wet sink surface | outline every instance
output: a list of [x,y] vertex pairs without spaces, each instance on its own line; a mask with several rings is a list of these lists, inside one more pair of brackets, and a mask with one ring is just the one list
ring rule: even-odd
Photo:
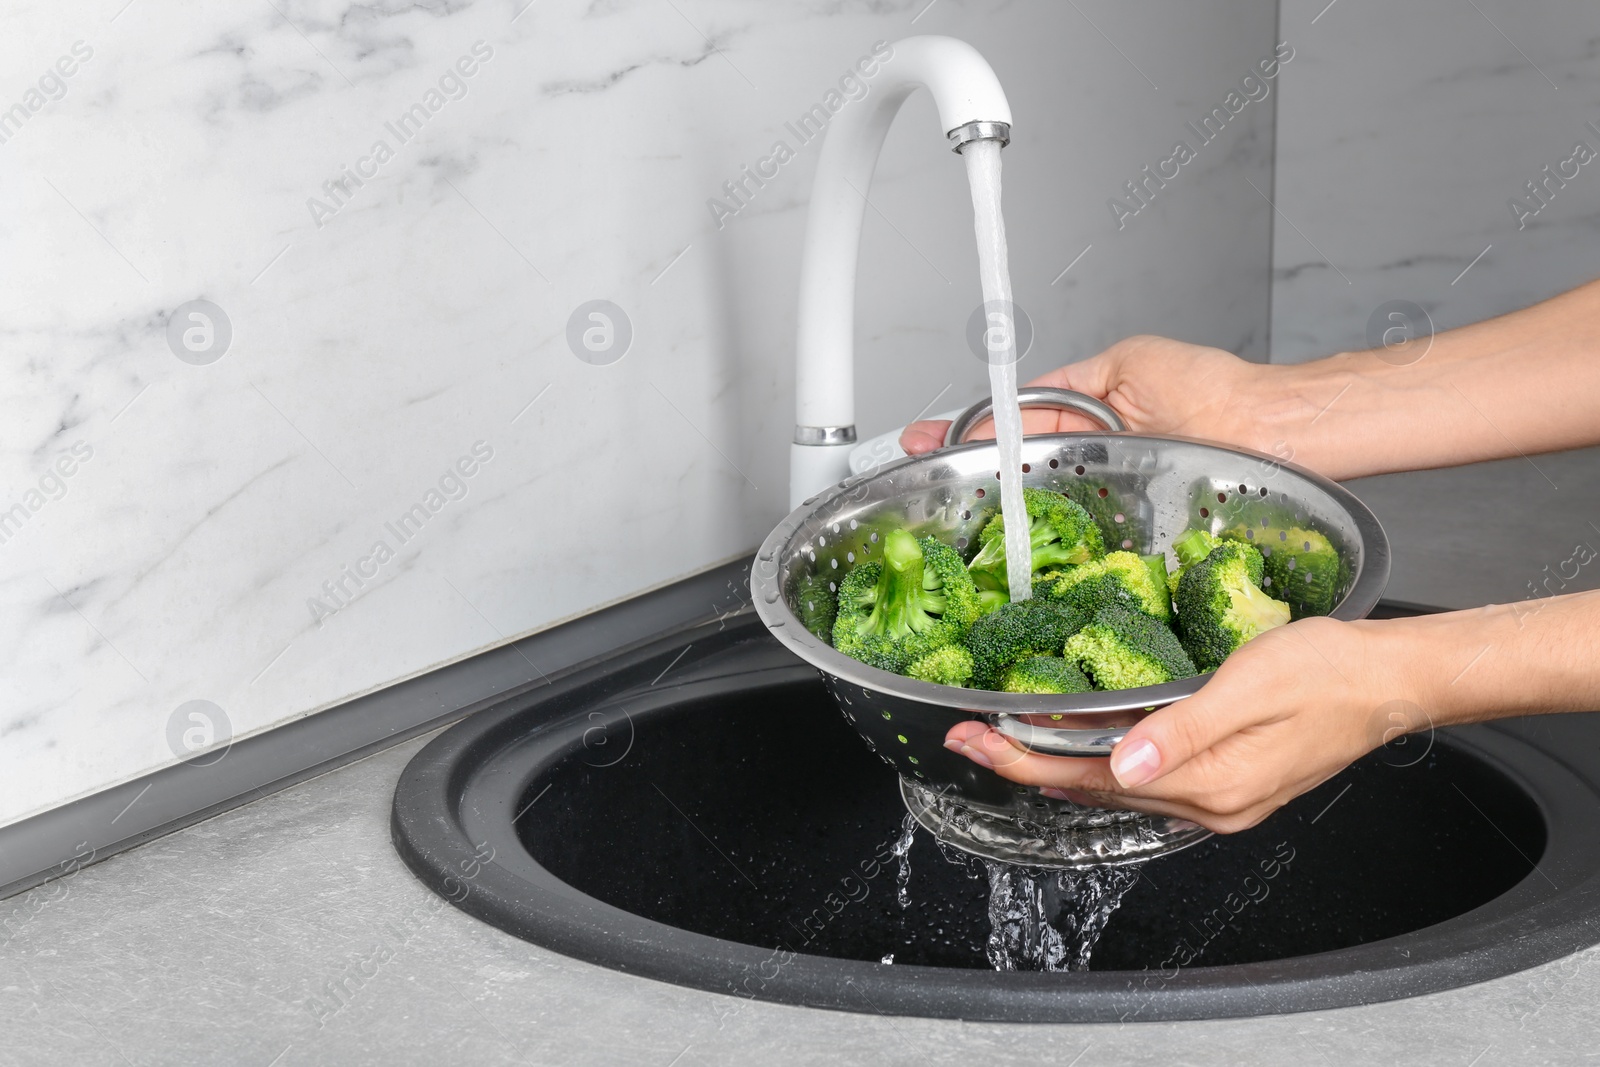
[[987,884],[920,833],[911,855],[910,908],[895,901],[896,865],[888,852],[903,819],[895,778],[836,712],[813,673],[785,658],[753,626],[665,640],[532,703],[484,712],[434,741],[410,766],[396,793],[394,833],[407,864],[448,896],[450,871],[494,853],[458,906],[523,937],[610,966],[705,988],[821,1006],[900,1013],[1031,1020],[1201,1017],[1299,1010],[1393,998],[1475,982],[1553,958],[1596,940],[1588,885],[1600,875],[1585,838],[1600,817],[1600,797],[1583,774],[1509,734],[1480,726],[1379,751],[1249,832],[1211,840],[1151,864],[1109,924],[1087,974],[995,974],[985,960]]
[[[899,907],[891,847],[905,814],[893,778],[837,713],[821,686],[800,682],[622,720],[610,747],[633,741],[627,757],[607,767],[602,746],[587,747],[537,779],[540,818],[520,820],[523,844],[553,875],[604,902],[667,925],[753,945],[777,945],[847,959],[986,969],[988,885],[978,864],[951,863],[927,832],[918,832],[910,859],[909,908]],[[1147,865],[1095,950],[1092,967],[1102,970],[1160,969],[1177,963],[1238,964],[1334,950],[1403,934],[1450,919],[1497,898],[1529,874],[1545,846],[1545,828],[1536,804],[1507,777],[1457,743],[1420,739],[1408,749],[1377,752],[1252,830],[1211,840]]]

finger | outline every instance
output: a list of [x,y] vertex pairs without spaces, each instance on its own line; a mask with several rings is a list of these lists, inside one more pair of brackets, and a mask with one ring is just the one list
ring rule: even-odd
[[1223,740],[1255,724],[1274,720],[1277,716],[1275,703],[1263,699],[1253,686],[1238,684],[1238,661],[1233,661],[1236,669],[1229,672],[1227,663],[1197,695],[1157,710],[1135,725],[1114,748],[1108,765],[1121,789],[1130,790],[1145,786],[1173,772]]
[[[1098,428],[1098,424],[1079,416],[1075,413],[1052,408],[1024,408],[1021,413],[1022,426],[1024,435],[1030,435],[1063,432],[1069,427],[1063,425],[1063,420],[1081,420],[1082,425]],[[977,423],[967,435],[967,440],[992,439],[997,435],[992,417],[986,417]]]
[[1100,795],[1091,794],[1078,790],[1045,786],[1038,789],[1041,794],[1055,799],[1068,801],[1083,807],[1114,809],[1119,805],[1104,798]]
[[1185,819],[1220,833],[1233,833],[1257,824],[1279,806],[1272,798],[1224,811],[1211,810],[1181,798],[1195,795],[1194,783],[1171,790],[1171,797],[1157,797],[1122,791],[1104,759],[1050,756],[1023,750],[982,722],[969,719],[949,730],[945,746],[1006,779],[1020,784],[1039,786],[1043,794],[1089,806],[1133,810]]
[[948,421],[928,420],[913,422],[904,428],[899,439],[900,447],[909,455],[917,455],[929,452],[943,446],[947,430],[950,424]]
[[960,746],[987,732],[989,728],[983,721],[968,719],[958,723],[950,728],[946,735],[945,746],[953,750],[959,750]]
[[1277,802],[1269,800],[1237,812],[1219,812],[1181,801],[1162,800],[1145,797],[1116,794],[1097,794],[1094,801],[1097,806],[1115,809],[1134,810],[1145,814],[1184,819],[1221,834],[1235,833],[1256,826],[1279,807]]
[[1099,420],[1075,411],[1067,410],[1053,411],[1055,418],[1053,427],[1034,430],[1030,429],[1027,433],[1075,433],[1104,431],[1107,427]]
[[[1022,425],[1024,435],[1030,435],[1099,430],[1104,428],[1100,422],[1077,412],[1050,408],[1027,408],[1022,410]],[[991,439],[996,436],[993,418],[985,417],[973,426],[966,436],[967,441]],[[943,444],[943,436],[939,437],[939,444]],[[947,427],[947,423],[935,424]],[[911,424],[918,427],[923,424]]]
[[971,720],[955,725],[947,734],[945,747],[1010,780],[1022,784],[1094,792],[1109,792],[1117,789],[1117,783],[1110,773],[1105,759],[1048,756],[1021,749],[983,722]]
[[996,435],[995,425],[992,417],[985,417],[973,425],[966,435],[966,441],[993,439]]
[[[1110,395],[1118,372],[1113,357],[1108,353],[1103,353],[1089,359],[1064,366],[1040,376],[1028,384],[1073,390],[1103,401]],[[1097,431],[1105,429],[1100,421],[1075,411],[1062,410],[1051,412],[1054,424],[1050,427],[1030,428],[1024,432],[1036,433],[1055,432],[1059,433]],[[1026,427],[1028,416],[1025,412],[1024,417]]]
[[1111,389],[1116,370],[1116,359],[1107,351],[1086,359],[1059,367],[1034,379],[1026,384],[1069,389],[1087,394],[1103,400]]

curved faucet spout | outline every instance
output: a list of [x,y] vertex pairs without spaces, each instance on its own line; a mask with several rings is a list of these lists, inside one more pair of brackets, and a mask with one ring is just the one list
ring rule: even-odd
[[905,99],[919,87],[928,89],[936,102],[943,131],[956,151],[975,138],[1008,141],[1012,113],[995,73],[977,50],[963,41],[941,36],[915,36],[894,42],[869,95],[839,112],[829,123],[814,181],[801,267],[797,341],[796,428],[791,453],[791,506],[848,475],[848,453],[855,441],[853,332],[857,261],[867,193],[886,134]]

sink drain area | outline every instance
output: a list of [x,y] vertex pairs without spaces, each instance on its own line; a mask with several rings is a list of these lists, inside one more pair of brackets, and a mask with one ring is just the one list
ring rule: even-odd
[[897,775],[869,750],[834,707],[818,677],[747,619],[677,635],[480,712],[438,737],[408,765],[394,796],[393,839],[412,871],[462,909],[518,937],[597,964],[719,993],[843,1010],[1011,1021],[1063,1021],[1204,1018],[1311,1010],[1415,995],[1507,975],[1600,941],[1600,860],[1591,844],[1600,816],[1595,764],[1600,730],[1588,715],[1516,735],[1486,726],[1415,737],[1375,753],[1248,832],[1215,838],[1149,863],[1110,920],[1085,972],[995,972],[986,959],[988,884],[978,863],[953,861],[926,830],[911,839],[902,906],[900,843],[906,815]]

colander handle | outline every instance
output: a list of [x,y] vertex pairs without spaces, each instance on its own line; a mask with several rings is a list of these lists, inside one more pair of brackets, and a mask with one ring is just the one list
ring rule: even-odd
[[1048,755],[1084,757],[1108,757],[1113,747],[1126,735],[1131,726],[1091,729],[1049,728],[1033,726],[1009,714],[1001,713],[995,716],[995,729],[1004,736],[1015,741],[1028,750]]
[[[1120,432],[1127,430],[1126,424],[1117,412],[1103,401],[1076,391],[1050,387],[1030,386],[1018,390],[1019,407],[1024,408],[1061,408],[1072,410],[1097,420],[1109,431]],[[944,444],[946,448],[962,444],[967,434],[981,421],[993,413],[993,397],[982,399],[958,414],[951,423]]]

